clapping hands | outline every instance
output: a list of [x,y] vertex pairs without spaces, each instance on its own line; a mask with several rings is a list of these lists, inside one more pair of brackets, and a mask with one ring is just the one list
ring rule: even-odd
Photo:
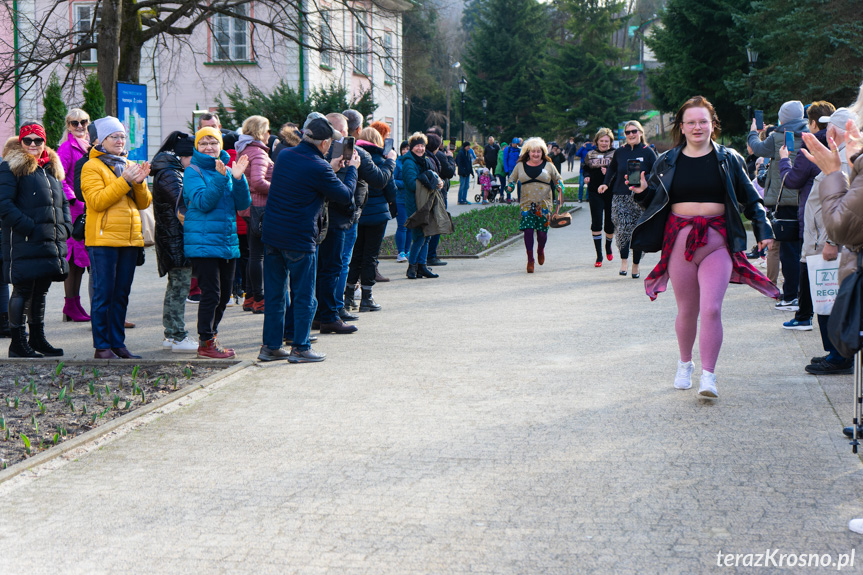
[[129,184],[134,184],[132,183],[140,184],[146,179],[150,172],[150,162],[145,161],[140,164],[133,162],[127,163],[127,164],[121,175]]

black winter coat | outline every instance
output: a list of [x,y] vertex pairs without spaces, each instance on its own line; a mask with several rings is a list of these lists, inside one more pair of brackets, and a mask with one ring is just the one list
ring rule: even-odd
[[[354,204],[349,207],[334,205],[329,205],[329,225],[336,228],[346,230],[351,228],[360,218],[367,199],[369,187],[384,188],[391,178],[395,168],[395,160],[386,160],[382,166],[378,167],[372,159],[370,154],[358,144],[354,147],[360,158],[360,165],[357,171],[357,180],[354,192]],[[342,168],[337,174],[340,180],[346,181],[346,168]],[[331,150],[326,159],[331,160]]]
[[183,228],[176,214],[177,199],[183,194],[183,177],[184,169],[178,157],[172,153],[163,152],[156,155],[151,164],[151,173],[153,177],[153,202],[155,221],[155,247],[160,278],[175,268],[189,267],[191,263],[184,255],[184,243]]
[[[392,218],[395,209],[396,186],[392,176],[383,187],[369,186],[367,200],[359,220],[359,225],[374,225],[384,223]],[[387,160],[383,153],[383,149],[371,144],[362,143],[363,149],[369,153],[374,164],[380,168],[384,168]]]
[[[732,252],[744,252],[747,247],[747,237],[738,206],[742,206],[745,215],[752,223],[752,229],[757,241],[773,239],[774,235],[761,199],[746,172],[745,161],[735,150],[713,143],[718,158],[722,183],[725,189],[725,213],[728,243]],[[682,149],[681,145],[662,154],[653,165],[652,173],[646,175],[649,184],[643,193],[632,196],[645,210],[632,233],[631,248],[647,252],[661,251],[666,221],[671,210],[668,193],[674,174],[676,161]]]
[[59,158],[53,150],[47,149],[50,161],[43,167],[39,166],[36,158],[26,152],[18,141],[16,136],[7,141],[0,167],[0,215],[2,226],[3,279],[6,283],[21,284],[38,279],[49,278],[53,281],[63,281],[69,273],[66,239],[70,236],[72,227],[69,208],[62,186],[65,175]]

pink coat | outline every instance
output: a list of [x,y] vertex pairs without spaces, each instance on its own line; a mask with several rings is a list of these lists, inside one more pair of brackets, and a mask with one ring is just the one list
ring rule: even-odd
[[249,182],[250,193],[252,201],[252,206],[264,206],[266,205],[274,164],[269,155],[268,147],[260,141],[253,141],[246,146],[239,155],[246,155],[249,159],[249,164],[245,170],[245,174]]
[[[58,148],[57,152],[66,175],[62,183],[66,198],[71,202],[76,199],[74,192],[74,167],[78,160],[86,155],[89,151],[83,149],[80,143],[70,132]],[[88,254],[83,241],[74,239],[70,237],[67,241],[67,260],[82,268],[90,266]],[[70,214],[73,223],[84,212],[84,204],[80,201],[75,201],[70,206]]]

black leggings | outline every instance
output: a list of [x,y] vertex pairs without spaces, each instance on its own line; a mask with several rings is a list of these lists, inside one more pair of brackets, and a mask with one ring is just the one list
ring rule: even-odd
[[609,190],[602,195],[595,191],[589,190],[588,198],[591,216],[591,231],[595,233],[602,231],[603,227],[603,219],[604,221],[604,229],[607,235],[612,235],[614,232],[614,226],[612,222],[611,211],[611,205],[613,196]]
[[236,263],[236,259],[208,258],[192,258],[193,268],[197,277],[198,285],[201,290],[201,299],[198,306],[198,316],[197,329],[202,342],[212,339],[216,334],[227,304],[232,294],[232,290]]
[[347,285],[355,285],[359,278],[362,287],[371,287],[375,285],[375,270],[377,259],[386,229],[386,222],[378,224],[366,225],[359,225],[348,273],[347,280]]

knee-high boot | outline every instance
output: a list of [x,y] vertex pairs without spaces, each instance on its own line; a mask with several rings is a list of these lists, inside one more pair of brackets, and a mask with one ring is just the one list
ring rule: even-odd
[[11,338],[8,354],[10,358],[39,358],[44,356],[32,349],[27,341],[24,320],[24,311],[26,303],[25,298],[15,295],[13,290],[13,295],[10,299],[9,304],[9,319]]
[[28,322],[30,329],[29,345],[35,351],[51,357],[58,357],[63,355],[63,349],[59,348],[55,348],[46,340],[44,330],[44,317],[47,293],[43,293],[39,294],[35,294],[31,300],[31,309],[28,318]]

